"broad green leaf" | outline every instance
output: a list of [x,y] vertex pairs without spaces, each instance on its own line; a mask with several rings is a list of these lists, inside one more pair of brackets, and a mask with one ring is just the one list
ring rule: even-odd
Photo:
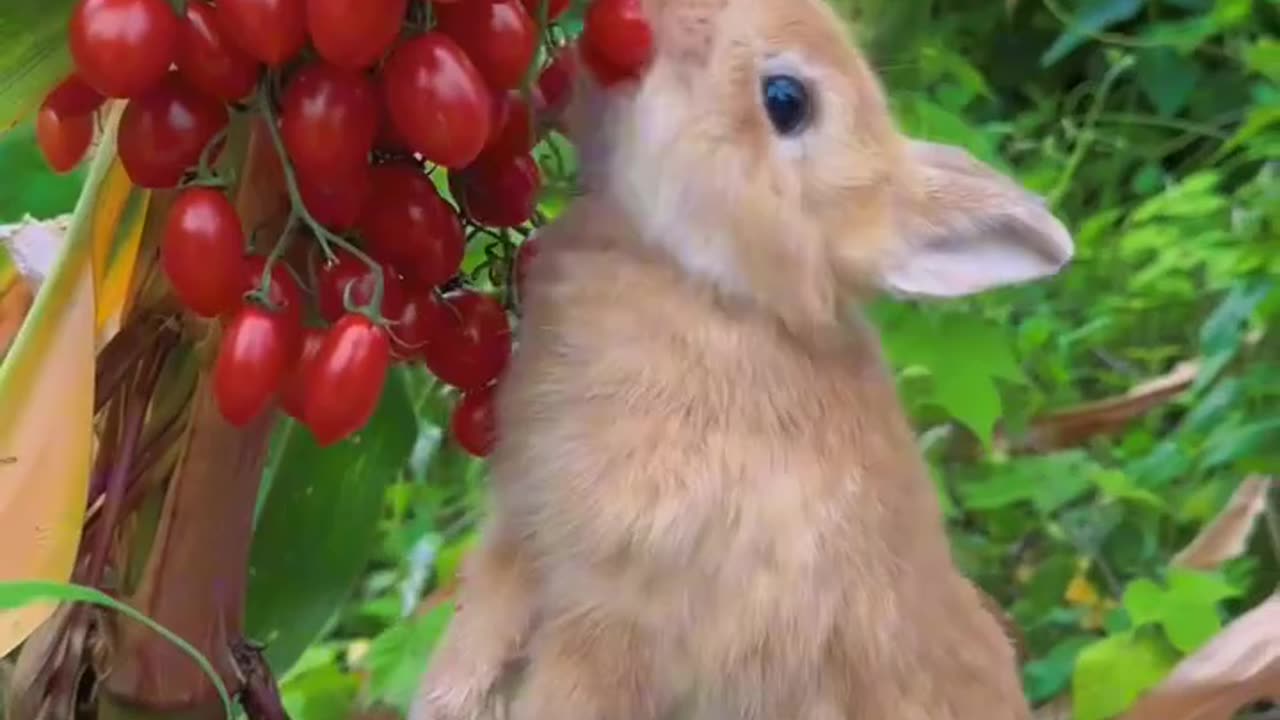
[[0,610],[11,611],[42,601],[83,602],[110,609],[122,614],[152,630],[177,647],[194,661],[211,681],[220,698],[227,720],[234,717],[230,697],[224,684],[210,662],[195,648],[179,636],[128,605],[92,588],[63,583],[47,582],[0,582]]
[[1072,684],[1075,720],[1107,720],[1123,712],[1144,692],[1159,683],[1173,667],[1178,657],[1158,639],[1148,634],[1136,632],[1124,632],[1101,640],[1082,650],[1078,656]]
[[1014,355],[1011,333],[972,314],[955,314],[937,315],[915,311],[892,311],[883,321],[883,336],[889,357],[897,368],[922,367],[930,372],[932,383],[931,391],[926,400],[935,404],[972,430],[985,444],[989,444],[994,426],[1002,411],[1002,403],[996,381],[1000,379],[1024,383],[1025,377]]
[[1078,654],[1092,641],[1088,637],[1071,637],[1058,644],[1043,658],[1027,663],[1023,670],[1023,674],[1028,694],[1033,702],[1041,702],[1058,695],[1069,686]]
[[284,674],[305,649],[326,628],[350,594],[371,555],[387,485],[397,478],[407,461],[416,436],[417,424],[399,369],[389,375],[380,406],[364,431],[333,447],[321,449],[302,425],[284,420],[277,431],[284,433],[278,462],[269,472],[270,489],[257,520],[251,556],[246,618],[246,635],[267,645],[266,657],[277,674]]
[[1131,583],[1126,589],[1123,598],[1123,604],[1133,624],[1137,626],[1160,622],[1164,617],[1162,607],[1166,595],[1165,590],[1149,579],[1142,578]]
[[1081,11],[1074,17],[1066,30],[1041,57],[1042,67],[1048,67],[1055,64],[1089,40],[1091,36],[1132,18],[1140,12],[1144,5],[1143,0],[1089,0]]
[[1092,476],[1093,481],[1102,492],[1105,497],[1116,500],[1124,500],[1133,501],[1155,509],[1164,509],[1166,505],[1165,501],[1157,495],[1146,489],[1139,487],[1130,476],[1122,471],[1113,469],[1105,469],[1097,472]]
[[0,166],[9,180],[0,184],[0,223],[19,222],[28,216],[41,219],[53,218],[71,212],[74,208],[87,173],[86,162],[67,174],[57,174],[48,168],[36,142],[34,123],[24,122],[10,132],[0,135]]
[[72,70],[72,64],[65,40],[67,25],[75,0],[5,0],[0,5],[0,134],[10,128],[36,107],[50,89]]

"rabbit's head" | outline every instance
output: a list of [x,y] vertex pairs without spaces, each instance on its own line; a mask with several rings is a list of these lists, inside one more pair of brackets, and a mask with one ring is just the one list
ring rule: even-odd
[[654,38],[654,58],[639,80],[602,89],[584,73],[568,123],[582,157],[582,178],[588,193],[602,193],[626,213],[643,241],[667,251],[686,271],[717,287],[724,295],[759,304],[797,329],[836,323],[842,298],[858,291],[879,288],[902,296],[957,296],[1053,274],[1070,259],[1074,248],[1069,233],[1036,197],[960,149],[907,139],[894,124],[878,79],[853,42],[843,21],[821,0],[643,0]]

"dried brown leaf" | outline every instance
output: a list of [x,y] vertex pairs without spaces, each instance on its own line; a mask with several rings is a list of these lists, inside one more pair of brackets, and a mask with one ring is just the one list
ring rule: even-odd
[[1241,708],[1254,701],[1280,699],[1280,592],[1252,610],[1238,618],[1199,651],[1182,661],[1162,684],[1140,699],[1122,720],[1228,720]]
[[1196,570],[1212,571],[1228,561],[1240,556],[1247,549],[1247,544],[1258,519],[1266,509],[1268,496],[1273,485],[1272,478],[1254,476],[1246,479],[1237,489],[1227,504],[1211,522],[1182,550],[1173,558],[1173,564]]

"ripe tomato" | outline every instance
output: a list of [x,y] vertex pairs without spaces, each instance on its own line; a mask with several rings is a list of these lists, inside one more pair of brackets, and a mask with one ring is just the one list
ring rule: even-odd
[[[286,338],[291,357],[300,350],[303,323],[304,295],[296,279],[283,263],[276,263],[271,269],[271,283],[268,297],[270,304],[285,320],[283,327],[289,331]],[[260,289],[267,259],[262,256],[250,256],[246,261],[244,278],[241,287],[242,294]]]
[[304,328],[300,353],[297,361],[282,382],[278,397],[281,408],[290,416],[297,420],[305,422],[304,411],[307,391],[306,377],[325,338],[325,332],[315,328]]
[[245,305],[227,325],[213,371],[214,395],[221,413],[228,422],[239,427],[247,425],[267,408],[280,386],[289,368],[298,355],[289,349],[290,333],[297,333],[286,316],[255,305]]
[[312,42],[319,55],[334,65],[351,69],[362,69],[374,65],[392,45],[400,30],[406,14],[408,0],[307,0],[306,9],[307,25]]
[[505,310],[497,300],[488,295],[469,290],[462,290],[446,296],[447,310],[442,316],[445,321],[424,349],[423,357],[428,369],[443,382],[465,391],[480,388],[493,382],[505,370],[511,351],[511,330]]
[[178,184],[186,170],[196,165],[204,148],[228,122],[228,111],[222,103],[197,91],[185,83],[175,74],[170,74],[148,92],[129,101],[121,117],[117,137],[120,159],[129,176],[137,185],[147,188],[168,188]]
[[[547,21],[555,20],[565,13],[570,5],[570,0],[546,0],[547,4]],[[539,15],[541,11],[541,5],[544,0],[522,0],[524,6],[528,14],[535,22],[539,19]]]
[[460,172],[450,173],[449,180],[452,193],[472,219],[481,224],[497,228],[514,227],[524,224],[533,216],[541,186],[541,175],[536,163],[528,153],[517,155],[495,156],[484,155],[473,165]]
[[394,50],[383,66],[381,73],[384,100],[396,129],[412,150],[421,154],[427,161],[449,168],[463,167],[474,160],[488,139],[492,122],[490,92],[476,67],[457,43],[441,32],[430,32],[407,41]]
[[652,30],[644,15],[640,0],[594,0],[587,9],[584,21],[582,40],[583,60],[600,76],[601,83],[608,84],[605,79],[622,79],[614,74],[633,78],[650,60],[653,50]]
[[389,260],[414,283],[428,288],[438,286],[457,274],[465,252],[465,238],[461,224],[453,209],[441,198],[429,177],[416,164],[405,162],[384,165],[374,168],[372,175],[373,190],[360,223],[361,232],[370,249],[379,256]]
[[217,0],[216,6],[219,24],[231,40],[252,57],[271,66],[279,66],[299,53],[306,43],[305,9],[304,0]]
[[227,102],[242,100],[253,91],[261,71],[260,64],[227,38],[217,20],[217,11],[204,0],[188,0],[181,32],[181,42],[178,49],[177,67],[183,78],[193,87],[211,96]]
[[165,0],[80,0],[71,14],[68,43],[79,75],[93,88],[103,95],[120,98],[134,97],[148,90],[165,76],[176,56],[179,31],[178,18]]
[[339,177],[355,172],[367,163],[378,127],[378,105],[376,88],[368,77],[359,71],[347,70],[322,61],[306,66],[290,81],[282,102],[281,131],[286,148],[299,173],[317,181]]
[[461,448],[475,457],[486,457],[492,453],[497,441],[497,427],[494,403],[495,389],[490,386],[464,393],[455,407],[451,417],[450,427],[452,436]]
[[334,232],[345,232],[355,227],[370,196],[372,188],[370,170],[367,165],[362,165],[357,169],[340,177],[317,180],[314,176],[302,175],[298,177],[299,191],[304,205],[315,220]]
[[471,59],[492,91],[516,88],[520,85],[535,56],[538,42],[537,26],[518,0],[487,0],[444,5],[437,9],[440,30],[452,37]]
[[231,202],[220,192],[206,188],[190,188],[181,193],[169,211],[161,244],[161,265],[179,300],[195,314],[205,317],[214,317],[232,312],[240,305],[244,291],[244,279],[248,269],[245,253],[245,238],[239,218]]
[[45,160],[51,169],[60,174],[70,172],[84,157],[92,141],[94,132],[94,114],[69,115],[59,111],[46,102],[41,108],[36,118],[36,133],[37,143]]
[[62,116],[66,117],[89,114],[95,112],[105,101],[105,97],[100,93],[89,86],[80,76],[72,74],[59,83],[46,97],[43,104],[47,107],[52,108]]
[[322,447],[331,445],[355,433],[366,425],[376,409],[381,396],[390,362],[390,344],[386,332],[361,314],[346,314],[328,331],[306,374],[306,392],[303,408],[303,415],[317,441]]
[[563,115],[571,100],[577,70],[575,56],[570,48],[558,53],[539,75],[537,85],[542,101],[541,111],[548,119],[555,120]]
[[446,321],[444,314],[450,312],[438,299],[433,291],[413,288],[406,291],[406,300],[400,315],[391,319],[395,322],[389,329],[391,337],[393,357],[399,360],[409,360],[419,356]]
[[[529,152],[536,143],[536,137],[532,109],[518,91],[502,91],[495,96],[493,115],[495,121],[492,133],[482,155],[514,155]],[[535,94],[534,103],[539,105],[541,99]]]
[[[351,253],[338,250],[336,262],[320,267],[317,278],[317,296],[320,313],[328,322],[334,322],[348,312],[344,304],[344,297],[349,293],[352,303],[357,306],[367,306],[372,300],[377,282],[375,274],[365,262]],[[394,319],[402,312],[405,302],[404,288],[401,280],[395,269],[388,264],[382,262],[383,290],[382,305],[380,311],[384,317]]]

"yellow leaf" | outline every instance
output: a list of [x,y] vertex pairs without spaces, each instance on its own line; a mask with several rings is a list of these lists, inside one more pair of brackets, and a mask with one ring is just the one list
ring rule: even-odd
[[[114,130],[118,110],[108,120],[104,141],[96,156],[59,258],[38,293],[25,323],[0,367],[0,511],[0,577],[0,581],[68,581],[71,577],[85,513],[87,489],[92,460],[95,342],[98,314],[95,307],[95,227],[97,214],[113,204],[99,200],[113,197],[114,186],[107,180],[115,163]],[[56,609],[52,604],[42,604],[0,614],[0,656],[12,650]]]
[[[112,147],[103,147],[114,157],[92,200],[93,206],[88,212],[88,230],[92,240],[94,277],[97,296],[95,326],[98,348],[104,345],[117,331],[130,306],[132,281],[152,194],[133,185]],[[114,137],[114,123],[109,123],[104,135]],[[114,116],[117,120],[122,107],[117,107]]]

